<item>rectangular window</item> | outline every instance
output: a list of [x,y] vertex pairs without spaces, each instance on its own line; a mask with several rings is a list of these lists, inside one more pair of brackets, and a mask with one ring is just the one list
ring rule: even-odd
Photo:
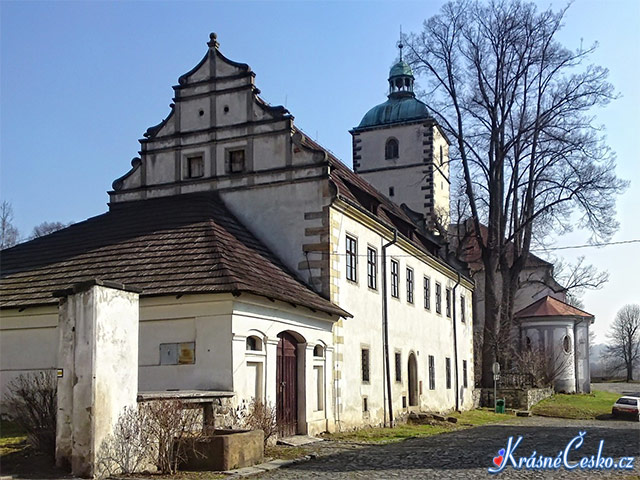
[[370,380],[370,362],[369,349],[364,347],[361,351],[362,363],[362,382],[368,383]]
[[407,302],[410,303],[414,303],[414,278],[413,274],[414,274],[413,270],[411,268],[407,268],[406,270]]
[[199,156],[187,157],[188,178],[196,178],[204,176],[204,163],[203,158],[200,154]]
[[357,281],[357,240],[349,236],[346,236],[346,279],[355,282]]
[[434,356],[429,355],[428,359],[429,381],[429,389],[431,390],[435,390],[435,361]]
[[402,382],[402,376],[401,353],[397,352],[395,354],[395,368],[396,382]]
[[465,360],[463,360],[463,387],[466,388],[468,387],[468,383],[467,376],[468,375],[467,370],[467,361]]
[[435,300],[436,304],[435,309],[436,309],[436,313],[441,313],[441,287],[440,283],[436,282],[435,287]]
[[232,150],[228,152],[227,173],[239,173],[245,171],[245,152],[243,148],[238,150]]
[[363,397],[363,412],[368,412],[368,399],[367,397]]
[[447,317],[451,317],[451,289],[447,288],[446,291],[446,315]]
[[424,308],[428,310],[430,310],[430,289],[431,291],[430,282],[430,278],[426,277],[424,277]]
[[446,359],[446,387],[447,389],[451,389],[451,360],[448,356]]
[[324,410],[324,377],[323,366],[314,366],[314,370],[316,381],[316,411],[320,411]]
[[399,263],[395,260],[391,260],[391,296],[395,298],[399,298]]
[[368,287],[373,289],[377,289],[377,251],[371,247],[367,247],[367,275]]
[[466,322],[465,311],[465,297],[463,296],[460,297],[461,303],[460,318],[462,323]]

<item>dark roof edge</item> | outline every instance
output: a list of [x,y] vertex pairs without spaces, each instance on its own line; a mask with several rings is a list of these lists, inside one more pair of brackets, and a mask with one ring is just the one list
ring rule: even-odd
[[53,297],[64,297],[80,293],[87,291],[94,286],[101,286],[113,289],[140,294],[143,290],[137,287],[129,286],[119,282],[108,280],[103,280],[97,278],[77,283],[72,287],[55,291],[52,294]]

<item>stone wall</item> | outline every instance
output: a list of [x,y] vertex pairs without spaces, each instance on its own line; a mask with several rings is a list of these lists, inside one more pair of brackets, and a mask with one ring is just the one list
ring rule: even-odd
[[[507,388],[497,389],[497,398],[505,398],[505,407],[511,409],[528,410],[543,399],[549,397],[553,394],[553,389],[549,388],[533,388],[527,389]],[[479,406],[494,407],[494,389],[490,388],[476,389],[479,393]]]

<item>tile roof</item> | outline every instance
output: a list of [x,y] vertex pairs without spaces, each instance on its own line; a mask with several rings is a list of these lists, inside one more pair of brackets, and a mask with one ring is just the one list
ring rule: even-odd
[[142,296],[195,293],[246,292],[337,315],[350,316],[349,314],[310,289],[294,277],[281,262],[232,215],[215,193],[208,192],[122,203],[112,205],[110,211],[51,234],[2,251],[0,269],[0,308],[57,303],[52,291],[69,288],[79,282],[97,278],[119,282],[142,290]]
[[593,318],[593,315],[554,298],[550,296],[545,296],[519,311],[514,314],[515,319],[516,318],[548,317],[569,316],[589,318]]

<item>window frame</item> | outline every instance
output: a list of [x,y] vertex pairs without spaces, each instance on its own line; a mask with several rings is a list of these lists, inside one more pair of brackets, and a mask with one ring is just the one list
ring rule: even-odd
[[[357,253],[358,249],[357,242],[357,238],[349,234],[345,234],[345,267],[346,279],[351,282],[357,283]],[[356,249],[354,251],[350,251],[350,245]]]
[[361,382],[364,384],[370,384],[370,366],[371,362],[370,355],[370,349],[366,346],[361,346]]
[[423,276],[423,280],[424,284],[423,286],[424,302],[424,309],[429,310],[431,310],[431,303],[430,299],[431,291],[431,281],[430,277],[426,276]]
[[[191,154],[186,157],[187,169],[187,178],[191,179],[200,178],[204,177],[204,155],[200,153],[201,154]],[[200,175],[195,175],[194,172],[193,163],[197,161],[200,163],[198,168],[200,171]]]
[[[235,174],[242,173],[246,171],[246,150],[243,146],[243,148],[231,148],[227,150],[226,157],[227,162],[226,163],[226,174]],[[240,170],[236,170],[234,167],[235,164],[233,160],[234,155],[240,153],[238,152],[242,152],[242,167]]]
[[377,250],[369,245],[367,247],[367,282],[368,288],[372,289],[377,291],[377,270],[378,266],[377,257]]
[[464,388],[468,388],[468,365],[467,360],[463,360],[463,386]]
[[395,364],[395,382],[398,383],[402,383],[402,357],[401,352],[397,351],[396,350],[394,358]]
[[451,389],[452,387],[452,383],[451,362],[451,358],[449,357],[445,357],[445,365],[446,385],[446,389]]
[[407,302],[414,305],[414,270],[410,267],[406,267],[406,274]]
[[441,315],[442,313],[442,291],[441,293],[442,288],[441,284],[439,282],[435,282],[435,304],[436,302],[435,309],[436,313]]
[[394,160],[399,158],[399,142],[397,138],[393,137],[389,137],[385,143],[385,150],[384,152],[385,156],[385,160]]
[[391,297],[394,298],[399,299],[399,261],[395,260],[396,259],[391,259],[391,266],[390,270],[391,280]]
[[461,306],[460,319],[462,323],[466,323],[466,306],[465,297],[466,296],[462,295],[460,297],[461,302]]
[[428,361],[429,383],[429,390],[435,390],[436,388],[435,367],[435,358],[433,355],[429,355],[428,357]]
[[445,291],[445,311],[447,319],[452,317],[452,291],[450,288],[446,288]]

